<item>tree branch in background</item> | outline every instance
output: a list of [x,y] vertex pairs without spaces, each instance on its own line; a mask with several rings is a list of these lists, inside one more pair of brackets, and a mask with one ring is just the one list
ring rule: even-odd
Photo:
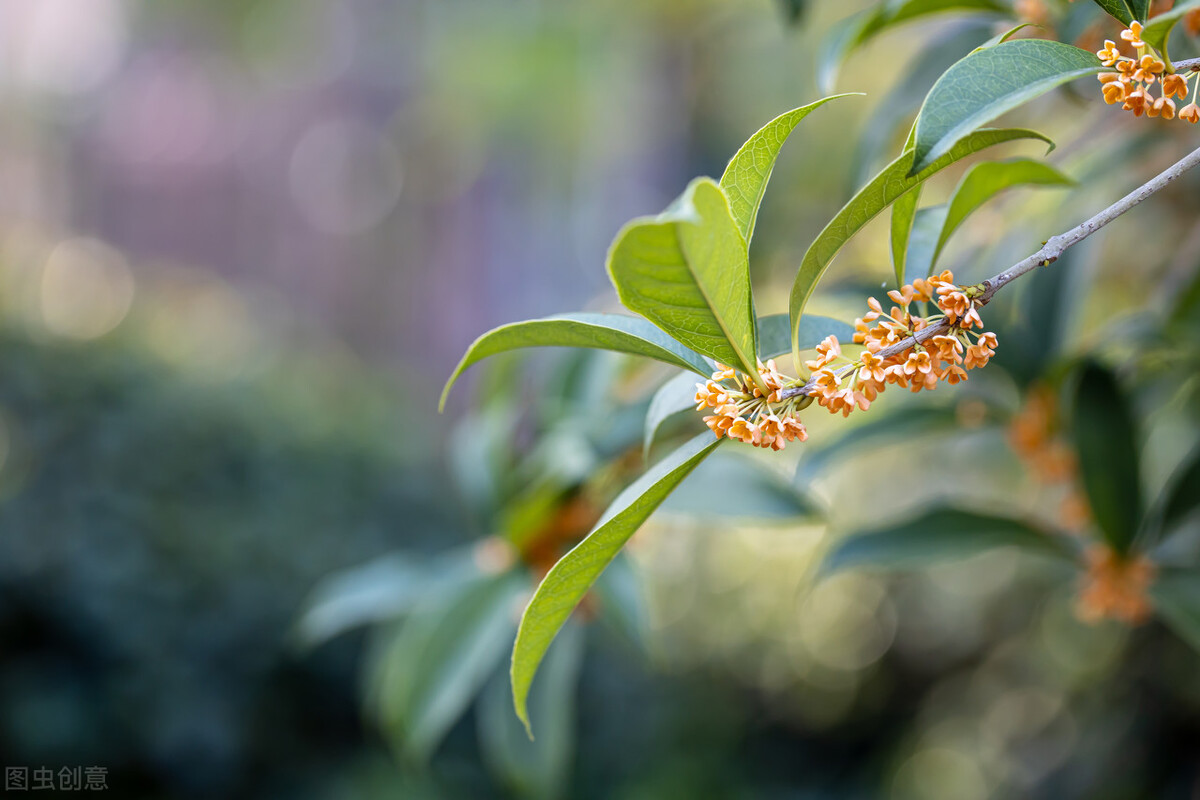
[[[987,304],[998,290],[1015,279],[1039,267],[1053,263],[1068,249],[1102,228],[1175,180],[1188,170],[1200,164],[1200,149],[1197,149],[1149,181],[1086,221],[1063,233],[1050,238],[1040,250],[975,287],[981,292],[973,298],[978,306]],[[904,352],[915,345],[942,334],[953,326],[944,318],[902,341],[879,351],[876,355],[883,360]],[[802,386],[782,390],[779,398],[784,399],[810,394],[816,387],[816,378],[811,378]],[[1200,58],[1176,64],[1177,70],[1185,68],[1200,70]]]

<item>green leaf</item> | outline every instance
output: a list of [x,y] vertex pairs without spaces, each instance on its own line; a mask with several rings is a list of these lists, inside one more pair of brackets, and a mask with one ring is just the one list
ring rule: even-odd
[[1137,532],[1142,513],[1142,503],[1136,427],[1131,409],[1113,374],[1098,364],[1088,363],[1083,366],[1076,382],[1072,408],[1071,433],[1077,451],[1081,476],[1095,520],[1108,544],[1120,553],[1126,552]]
[[843,94],[828,97],[785,113],[768,123],[750,137],[732,158],[718,183],[728,198],[730,211],[738,228],[748,246],[751,241],[759,208],[780,150],[796,126],[812,111],[831,100],[850,95]]
[[1071,186],[1075,183],[1052,166],[1030,159],[1015,159],[1006,161],[985,162],[974,166],[966,172],[953,193],[949,203],[920,210],[910,237],[909,254],[910,263],[904,282],[909,283],[916,277],[925,277],[935,270],[937,261],[950,237],[972,213],[994,196],[1009,188],[1025,185],[1058,186]]
[[706,375],[710,370],[702,358],[642,319],[613,314],[573,313],[503,325],[482,335],[470,346],[445,385],[438,407],[443,409],[451,388],[462,373],[478,361],[501,352],[530,347],[571,347],[596,348],[649,357]]
[[1182,523],[1189,519],[1200,507],[1200,448],[1196,448],[1176,467],[1156,501],[1147,526],[1149,535],[1147,541],[1140,544],[1138,549],[1144,549],[1168,537]]
[[[1167,45],[1171,32],[1182,17],[1200,7],[1200,0],[1191,0],[1178,4],[1170,10],[1153,18],[1145,27],[1141,39],[1159,52],[1170,63],[1167,53]],[[1135,17],[1140,21],[1144,21],[1144,17]]]
[[1043,27],[1037,24],[1029,22],[1025,22],[1017,25],[1008,30],[989,39],[978,47],[976,50],[992,47],[1003,42],[1007,41],[1018,32],[1027,27]]
[[1193,569],[1188,570],[1164,570],[1150,587],[1150,593],[1159,616],[1182,638],[1200,651],[1200,575]]
[[1007,189],[1019,186],[1074,186],[1075,182],[1050,165],[1030,159],[1011,159],[1013,160],[987,162],[975,165],[966,172],[955,189],[949,202],[947,216],[938,239],[931,266],[935,266],[937,259],[949,238],[966,219],[972,213],[993,197]]
[[695,397],[697,384],[703,382],[690,373],[683,372],[663,384],[652,397],[645,420],[643,443],[643,457],[648,458],[653,442],[658,430],[667,419],[686,410],[694,410],[696,403]]
[[915,175],[908,174],[913,155],[911,151],[905,153],[886,167],[858,192],[823,229],[806,252],[792,287],[790,297],[790,314],[793,356],[799,365],[798,331],[805,305],[834,257],[844,244],[865,225],[898,198],[948,165],[990,146],[1019,139],[1039,139],[1053,145],[1044,135],[1026,129],[984,129],[968,134],[949,151]]
[[838,542],[825,558],[821,571],[828,573],[848,568],[871,567],[886,569],[898,569],[918,567],[945,560],[963,558],[997,548],[1010,546],[1037,553],[1067,559],[1074,557],[1070,547],[1060,538],[1020,520],[952,508],[940,508],[915,519],[892,526],[850,536]]
[[608,256],[608,270],[622,302],[629,309],[641,314],[685,346],[755,377],[756,338],[746,242],[732,216],[726,196],[719,186],[707,177],[694,180],[668,210],[658,216],[637,219],[626,225],[616,238]]
[[934,84],[923,105],[918,119],[915,152],[909,175],[919,173],[947,153],[969,133],[990,120],[1071,80],[1103,70],[1095,54],[1059,42],[1029,39],[1004,42],[969,54],[953,66]]
[[396,553],[330,576],[319,583],[296,626],[301,645],[313,646],[353,628],[406,614],[421,602],[457,589],[478,575],[472,548],[467,547],[432,558],[417,558],[408,553]]
[[841,66],[852,52],[882,32],[920,17],[949,12],[982,12],[1008,14],[1012,11],[1007,5],[996,0],[902,0],[902,2],[887,2],[839,21],[826,33],[818,61],[818,85],[821,91],[828,93],[833,90]]
[[584,628],[576,624],[567,624],[547,655],[542,677],[532,690],[529,702],[531,719],[543,736],[531,742],[520,722],[512,713],[512,692],[506,677],[498,674],[489,682],[480,700],[477,717],[481,749],[485,760],[493,774],[500,776],[514,797],[551,799],[563,797],[576,745],[576,697],[585,644]]
[[890,240],[894,274],[898,288],[905,283],[906,268],[905,264],[922,191],[922,186],[918,185],[899,197],[894,203],[892,208]]
[[663,504],[663,510],[723,523],[729,518],[748,520],[793,520],[820,516],[820,511],[809,498],[799,492],[786,481],[751,457],[723,451],[697,467],[693,473]]
[[1145,22],[1148,12],[1149,0],[1094,0],[1098,6],[1112,16],[1128,26],[1131,21],[1136,20]]
[[939,239],[950,207],[944,203],[924,208],[917,213],[909,239],[907,258],[907,272],[903,283],[910,284],[917,278],[926,278],[932,271]]
[[465,711],[501,661],[512,634],[513,604],[525,585],[525,576],[515,573],[482,578],[453,597],[429,604],[405,620],[388,646],[376,673],[374,706],[380,714],[382,724],[402,756],[417,761],[427,761],[451,727]]
[[523,614],[512,654],[511,677],[516,712],[532,736],[527,701],[534,676],[551,643],[576,606],[604,569],[628,540],[670,493],[720,442],[707,430],[668,455],[617,496],[590,534],[555,564],[539,585]]
[[[836,336],[841,343],[851,342],[854,332],[853,325],[833,318],[819,315],[810,315],[802,318],[798,331],[797,341],[801,351],[814,348],[830,335]],[[781,356],[789,352],[791,348],[788,314],[778,314],[762,317],[758,320],[759,332],[759,356],[763,361]]]

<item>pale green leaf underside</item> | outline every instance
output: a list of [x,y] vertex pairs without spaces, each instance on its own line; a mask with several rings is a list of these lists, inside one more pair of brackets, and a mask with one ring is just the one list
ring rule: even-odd
[[[857,193],[824,228],[806,252],[792,287],[789,306],[793,337],[797,335],[804,308],[828,266],[846,241],[898,198],[950,164],[990,146],[1019,139],[1038,139],[1053,145],[1048,138],[1039,133],[1023,129],[983,129],[967,135],[948,152],[915,175],[909,175],[912,152],[907,152],[887,166]],[[799,347],[794,337],[791,348],[798,362]]]
[[934,84],[922,107],[917,126],[915,155],[909,174],[919,172],[948,152],[966,135],[988,121],[1071,80],[1101,71],[1102,67],[1094,54],[1066,44],[1043,40],[1015,40],[973,52],[954,65]]
[[695,179],[666,212],[655,217],[636,219],[625,226],[616,238],[608,256],[608,271],[623,304],[646,318],[688,348],[754,375],[756,343],[746,243],[730,212],[728,201],[720,187],[710,178]]
[[719,184],[727,196],[731,213],[747,245],[751,241],[759,208],[777,158],[782,147],[799,122],[815,109],[832,100],[850,95],[842,94],[827,97],[783,114],[768,123],[750,137],[729,162]]
[[539,585],[522,616],[512,656],[511,677],[516,712],[528,729],[527,698],[535,673],[549,646],[580,600],[634,532],[638,529],[678,484],[720,443],[710,432],[706,431],[668,455],[622,492],[612,503],[591,533],[556,563]]
[[916,215],[907,247],[907,271],[903,282],[910,285],[915,279],[928,277],[935,265],[939,239],[944,228],[949,208],[948,204],[944,203],[920,209]]
[[1190,0],[1186,2],[1179,3],[1171,10],[1155,17],[1146,25],[1141,38],[1153,47],[1170,61],[1167,53],[1167,45],[1171,32],[1182,17],[1200,7],[1200,0]]
[[478,338],[468,349],[444,387],[438,408],[443,408],[450,390],[460,375],[473,364],[487,357],[519,348],[555,346],[604,349],[648,357],[703,374],[710,372],[708,366],[698,354],[689,350],[643,319],[620,315],[585,313],[574,313],[508,324],[489,331]]
[[1017,519],[987,515],[951,508],[942,508],[894,526],[850,536],[838,542],[825,558],[821,569],[826,573],[852,568],[871,567],[883,569],[920,567],[946,560],[962,558],[997,548],[1011,546],[1048,555],[1069,559],[1073,554],[1062,540]]
[[[704,382],[691,373],[683,372],[664,383],[651,399],[644,426],[644,456],[648,454],[658,430],[669,417],[695,407],[696,384]],[[790,351],[790,339],[788,314],[779,314],[758,318],[759,358],[765,361],[785,354]],[[852,325],[832,318],[816,315],[808,315],[801,322],[799,334],[800,350],[813,349],[827,336],[834,335],[842,342],[850,342],[855,331]]]

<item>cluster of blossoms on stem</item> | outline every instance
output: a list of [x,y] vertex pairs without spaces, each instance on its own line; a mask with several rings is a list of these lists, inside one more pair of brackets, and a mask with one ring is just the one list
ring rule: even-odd
[[808,433],[795,414],[812,403],[811,398],[799,396],[781,400],[780,391],[801,383],[780,373],[773,359],[757,364],[758,375],[762,385],[724,365],[717,364],[718,369],[706,383],[698,384],[696,393],[697,411],[712,407],[714,414],[704,417],[704,423],[720,438],[724,436],[759,447],[781,450],[791,441],[806,441]]
[[1132,624],[1144,622],[1153,610],[1147,593],[1156,573],[1156,568],[1146,557],[1138,555],[1123,556],[1106,545],[1095,545],[1086,553],[1087,567],[1076,610],[1083,619],[1093,621],[1107,618],[1120,620]]
[[1008,440],[1015,453],[1037,478],[1039,487],[1061,491],[1062,497],[1059,507],[1058,522],[1067,531],[1080,532],[1087,528],[1092,519],[1089,503],[1080,488],[1078,462],[1074,449],[1067,443],[1061,434],[1056,395],[1047,386],[1041,385],[1029,390],[1022,406],[1009,425]]
[[[1104,99],[1109,104],[1122,103],[1121,109],[1130,111],[1136,116],[1161,117],[1169,120],[1176,117],[1176,103],[1172,98],[1177,96],[1182,100],[1189,96],[1189,79],[1168,70],[1166,62],[1141,38],[1144,28],[1140,22],[1134,21],[1120,35],[1121,39],[1136,51],[1135,57],[1123,56],[1114,40],[1106,40],[1102,49],[1096,53],[1105,67],[1114,67],[1116,71],[1099,74]],[[1194,100],[1178,111],[1178,118],[1194,124],[1200,121],[1200,109]],[[1156,82],[1160,88],[1160,95],[1156,98],[1152,91]],[[1200,72],[1192,96],[1200,89]]]
[[[886,314],[876,298],[868,298],[869,313],[855,322],[854,342],[866,348],[855,361],[843,356],[837,337],[829,336],[817,349],[819,357],[805,364],[813,373],[817,403],[832,412],[848,416],[855,408],[865,410],[889,384],[917,392],[934,388],[943,380],[953,385],[967,379],[966,370],[985,365],[996,351],[997,339],[994,333],[972,330],[983,327],[977,306],[978,289],[956,286],[951,271],[947,270],[937,276],[917,280],[887,294],[896,304]],[[950,324],[947,331],[895,354],[884,356],[880,352],[901,342],[943,318]],[[914,316],[909,310],[913,302],[936,304],[937,313],[927,316]]]

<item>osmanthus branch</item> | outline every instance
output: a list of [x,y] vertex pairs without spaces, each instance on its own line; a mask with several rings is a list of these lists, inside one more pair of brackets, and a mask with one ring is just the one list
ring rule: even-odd
[[1200,72],[1200,58],[1176,61],[1173,65],[1176,72]]
[[[1040,250],[973,288],[979,292],[973,297],[977,305],[984,305],[990,301],[997,291],[1017,278],[1041,266],[1046,266],[1054,262],[1069,248],[1096,232],[1175,180],[1188,170],[1200,164],[1200,147],[1152,179],[1089,219],[1069,230],[1048,239]],[[944,333],[953,326],[943,318],[896,344],[880,350],[877,354],[882,360],[904,352],[916,345]],[[804,385],[780,391],[780,399],[808,395],[816,386],[816,378],[810,378]],[[1200,70],[1200,59],[1195,59],[1196,69]],[[1192,62],[1179,62],[1177,69]]]

